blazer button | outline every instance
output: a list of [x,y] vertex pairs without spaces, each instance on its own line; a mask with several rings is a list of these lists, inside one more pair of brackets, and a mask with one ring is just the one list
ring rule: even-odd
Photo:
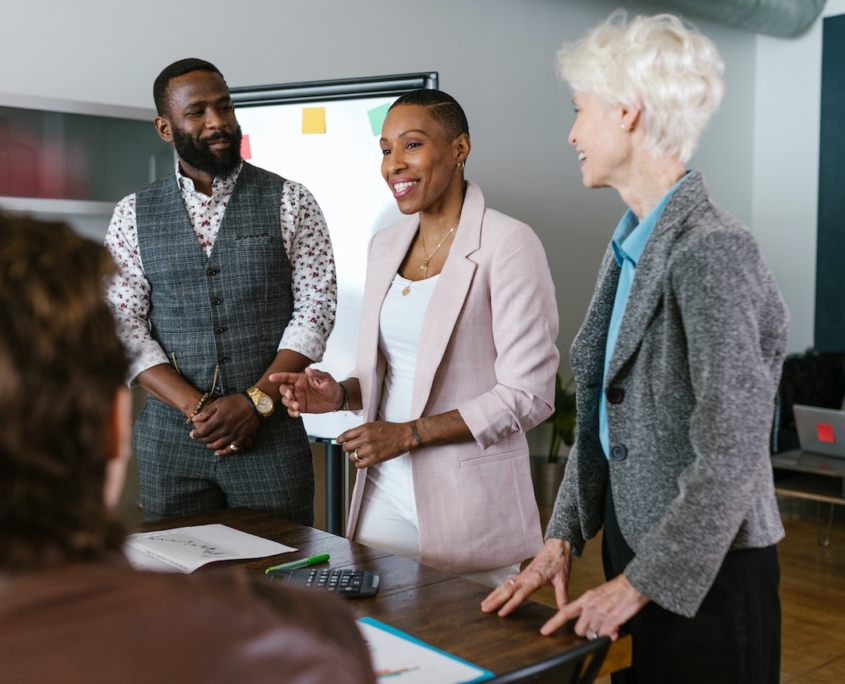
[[217,306],[221,303],[221,299],[217,298],[213,298],[211,301],[211,303],[213,306]]
[[226,331],[226,328],[224,327],[218,327],[214,328],[214,333],[219,334],[221,334]]
[[615,387],[611,387],[606,390],[606,398],[609,404],[620,404],[624,400],[625,394],[625,390],[621,388]]
[[610,451],[610,459],[614,461],[624,461],[627,457],[627,449],[624,445],[620,444],[616,444],[611,446]]
[[217,270],[213,269],[209,269],[208,271],[207,269],[207,275],[210,276],[214,276],[217,274]]

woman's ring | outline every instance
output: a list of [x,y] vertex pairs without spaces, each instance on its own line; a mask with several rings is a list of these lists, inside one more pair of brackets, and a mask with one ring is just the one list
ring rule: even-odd
[[354,457],[357,462],[359,462],[363,460],[363,459],[359,454],[359,448],[354,449]]
[[598,637],[597,633],[595,631],[591,630],[587,630],[586,634],[586,638],[591,641],[597,639]]
[[229,447],[228,447],[232,452],[236,452],[240,450],[240,447],[234,443],[230,443]]

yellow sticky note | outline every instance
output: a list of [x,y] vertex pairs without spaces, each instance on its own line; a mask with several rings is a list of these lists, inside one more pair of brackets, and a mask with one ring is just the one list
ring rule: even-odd
[[302,134],[326,134],[326,116],[325,107],[304,107],[302,110]]

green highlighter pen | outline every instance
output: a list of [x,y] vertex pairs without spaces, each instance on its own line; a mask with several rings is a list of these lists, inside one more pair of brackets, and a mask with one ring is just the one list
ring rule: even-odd
[[265,570],[265,574],[275,571],[293,570],[328,561],[330,557],[328,553],[319,555],[270,567]]

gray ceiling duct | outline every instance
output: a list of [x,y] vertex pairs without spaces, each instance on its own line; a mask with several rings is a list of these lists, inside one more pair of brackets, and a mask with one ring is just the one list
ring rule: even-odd
[[800,33],[810,25],[822,11],[825,5],[825,0],[644,0],[639,4],[645,4],[686,15],[700,17],[753,32],[779,37],[791,37]]

